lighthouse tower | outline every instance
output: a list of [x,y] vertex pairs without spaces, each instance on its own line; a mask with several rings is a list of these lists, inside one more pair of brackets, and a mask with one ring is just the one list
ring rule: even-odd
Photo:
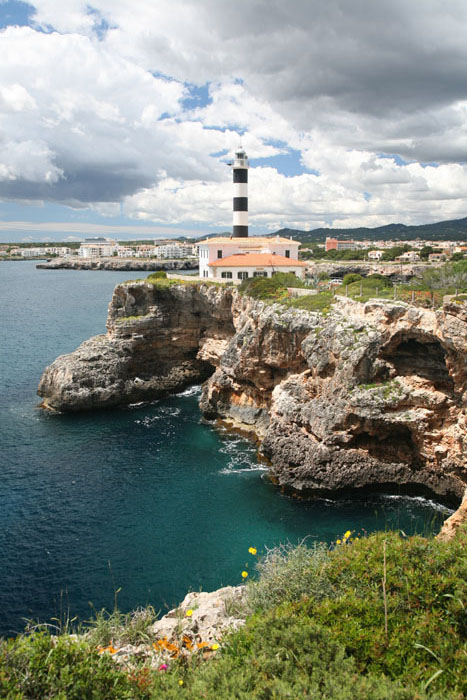
[[241,146],[235,154],[235,158],[232,164],[233,172],[234,193],[233,202],[233,238],[244,237],[248,237],[248,172],[249,164],[247,155]]

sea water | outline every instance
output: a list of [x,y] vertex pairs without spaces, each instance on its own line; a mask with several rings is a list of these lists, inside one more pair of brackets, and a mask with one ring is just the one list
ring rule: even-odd
[[393,527],[408,533],[435,531],[450,511],[428,499],[389,495],[365,495],[358,498],[300,501],[283,494],[268,481],[264,465],[258,462],[255,444],[202,422],[198,407],[199,387],[192,387],[174,396],[144,405],[72,415],[51,415],[37,408],[36,390],[43,369],[59,355],[74,350],[85,338],[104,332],[107,309],[115,284],[140,273],[100,271],[37,270],[34,262],[0,262],[1,395],[0,428],[0,635],[22,631],[25,619],[45,621],[66,614],[89,620],[94,609],[113,608],[116,596],[123,612],[150,603],[163,612],[180,601],[189,590],[211,590],[222,585],[239,584],[245,565],[254,576],[253,559],[247,550],[252,545],[260,552],[282,542],[317,541],[333,542],[348,529],[360,533]]

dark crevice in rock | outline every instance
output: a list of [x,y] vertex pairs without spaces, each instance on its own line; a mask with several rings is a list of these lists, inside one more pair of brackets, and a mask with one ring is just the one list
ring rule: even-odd
[[364,450],[372,457],[382,462],[401,462],[416,467],[419,461],[416,446],[413,441],[410,431],[406,426],[397,426],[391,427],[385,426],[376,434],[364,431],[357,433],[346,445],[346,449],[359,449]]
[[433,340],[421,342],[413,338],[401,340],[398,345],[387,350],[381,354],[381,358],[391,364],[399,376],[409,376],[416,375],[431,382],[436,390],[444,391],[445,393],[452,394],[455,388],[446,363],[446,352],[439,341]]

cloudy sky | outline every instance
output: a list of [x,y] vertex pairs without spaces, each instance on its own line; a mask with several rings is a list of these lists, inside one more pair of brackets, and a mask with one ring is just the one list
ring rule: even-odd
[[0,240],[61,239],[108,233],[123,238],[206,233],[227,230],[231,224],[231,173],[225,162],[241,142],[250,157],[250,224],[253,233],[269,232],[283,226],[311,229],[321,226],[376,226],[390,222],[421,223],[467,216],[467,1],[459,0],[184,0],[0,0]]

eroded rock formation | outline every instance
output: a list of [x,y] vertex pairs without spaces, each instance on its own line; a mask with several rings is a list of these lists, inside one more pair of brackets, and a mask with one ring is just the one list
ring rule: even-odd
[[159,287],[144,282],[117,286],[109,309],[108,333],[86,342],[72,354],[58,358],[43,374],[39,390],[45,406],[58,410],[76,410],[145,400],[206,378],[200,403],[203,414],[255,432],[261,440],[261,450],[270,461],[271,476],[281,485],[303,492],[327,492],[368,486],[403,487],[430,491],[446,498],[461,499],[466,484],[467,418],[467,305],[447,302],[442,310],[435,311],[376,300],[362,304],[341,298],[327,315],[267,305],[239,295],[234,289],[199,285]]
[[107,334],[94,337],[83,343],[73,353],[59,357],[44,372],[37,391],[43,399],[41,406],[56,411],[75,411],[102,408],[148,400],[179,390],[192,383],[203,381],[212,373],[212,366],[234,333],[231,310],[231,295],[214,287],[205,288],[202,294],[195,285],[181,285],[162,287],[142,282],[116,286],[109,308],[107,323]]

